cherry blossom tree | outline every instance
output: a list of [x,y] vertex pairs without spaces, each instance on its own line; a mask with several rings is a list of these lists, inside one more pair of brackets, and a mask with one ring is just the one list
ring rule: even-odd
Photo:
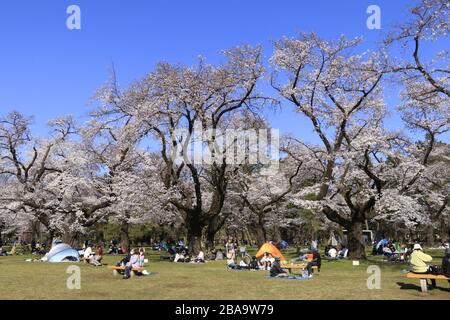
[[[296,106],[298,112],[310,120],[317,135],[323,143],[324,151],[321,161],[324,169],[322,180],[316,192],[316,199],[323,204],[320,209],[328,218],[344,227],[348,230],[348,237],[350,256],[354,258],[365,258],[364,245],[362,241],[362,226],[375,204],[377,195],[381,194],[382,182],[373,170],[372,154],[377,150],[371,146],[377,144],[372,135],[374,126],[381,125],[385,110],[382,94],[381,79],[384,73],[380,55],[375,53],[355,54],[351,55],[350,51],[355,50],[361,39],[348,40],[342,37],[336,42],[325,41],[314,34],[301,34],[299,38],[284,38],[275,44],[275,51],[271,59],[275,69],[272,84],[282,97]],[[277,74],[286,79],[285,85],[278,85],[276,79]],[[361,144],[358,148],[354,145],[356,141]],[[356,149],[361,153],[356,158]],[[356,163],[348,161],[358,159]]]
[[439,139],[447,134],[450,129],[450,114],[449,61],[450,57],[447,50],[424,54],[422,49],[425,45],[433,48],[445,43],[449,30],[450,6],[447,0],[422,0],[410,10],[411,18],[397,27],[386,39],[386,44],[391,47],[401,45],[407,56],[401,61],[391,60],[391,69],[395,71],[398,81],[403,87],[401,95],[403,102],[399,109],[407,128],[425,138],[411,148],[411,158],[415,158],[422,168],[416,178],[404,193],[415,194],[422,207],[422,213],[429,215],[430,220],[427,242],[431,245],[434,241],[434,230],[441,229],[441,236],[448,237],[448,230],[444,231],[449,202],[448,175],[448,145],[440,143]]
[[[150,141],[157,141],[164,166],[161,172],[161,177],[168,195],[170,204],[175,207],[183,218],[187,231],[189,249],[195,253],[199,250],[204,229],[208,229],[209,242],[222,225],[225,217],[221,216],[226,197],[229,180],[235,172],[236,167],[227,161],[225,156],[218,156],[216,149],[218,131],[230,128],[242,128],[242,124],[260,123],[259,110],[272,100],[257,92],[257,84],[264,71],[261,62],[261,49],[244,46],[225,51],[226,62],[218,66],[207,64],[202,58],[196,67],[187,67],[165,63],[158,64],[155,70],[142,80],[136,82],[122,93],[114,82],[99,92],[102,102],[99,112],[110,117],[117,115],[117,119],[124,119],[133,124],[139,134],[135,142]],[[210,152],[211,163],[195,163],[185,159],[189,157],[185,151],[192,141],[185,136],[194,137],[196,127],[212,132],[202,142]],[[184,137],[178,134],[182,128],[186,134]],[[180,149],[182,161],[173,154],[178,154]]]

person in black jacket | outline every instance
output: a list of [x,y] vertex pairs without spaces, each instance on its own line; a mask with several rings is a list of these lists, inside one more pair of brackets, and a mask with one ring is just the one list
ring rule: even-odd
[[311,277],[312,277],[312,268],[313,266],[317,266],[318,267],[318,271],[320,272],[321,264],[321,257],[318,251],[316,250],[314,250],[312,251],[313,257],[312,261],[308,262],[307,266],[308,276]]
[[254,270],[258,270],[259,268],[259,263],[256,257],[257,256],[253,256],[251,261],[249,265],[249,269]]
[[287,272],[283,269],[281,267],[280,263],[280,259],[279,257],[275,257],[275,261],[270,270],[270,277],[287,277],[289,276]]
[[[445,253],[445,255],[442,261],[442,274],[448,277],[450,277],[450,248],[446,248]],[[447,281],[450,283],[450,280]]]

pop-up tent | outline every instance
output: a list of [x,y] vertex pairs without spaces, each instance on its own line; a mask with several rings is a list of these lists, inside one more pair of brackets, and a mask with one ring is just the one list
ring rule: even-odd
[[265,253],[269,253],[270,254],[274,257],[279,257],[281,261],[286,261],[285,257],[282,254],[276,247],[276,246],[269,242],[263,244],[256,254],[256,258],[259,259],[263,257]]
[[55,241],[52,246],[51,250],[47,253],[46,257],[46,261],[51,262],[78,262],[80,261],[78,251],[77,251],[67,244],[60,242]]

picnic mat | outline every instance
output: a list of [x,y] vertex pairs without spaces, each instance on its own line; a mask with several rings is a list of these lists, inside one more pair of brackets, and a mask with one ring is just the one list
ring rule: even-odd
[[281,277],[272,277],[268,276],[267,278],[274,279],[283,279],[300,280],[309,280],[313,278],[299,276],[295,276]]

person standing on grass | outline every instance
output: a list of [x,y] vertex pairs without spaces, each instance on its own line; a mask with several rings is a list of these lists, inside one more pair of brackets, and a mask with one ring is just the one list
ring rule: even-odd
[[240,253],[241,259],[245,258],[246,254],[247,254],[246,250],[246,246],[244,245],[245,244],[241,245],[240,249]]
[[[433,274],[435,273],[432,266],[428,265],[427,263],[431,262],[433,258],[429,255],[424,253],[422,248],[420,244],[414,244],[413,251],[411,254],[410,258],[411,272],[417,274]],[[434,287],[436,287],[436,283],[435,279],[431,279],[432,285]]]

